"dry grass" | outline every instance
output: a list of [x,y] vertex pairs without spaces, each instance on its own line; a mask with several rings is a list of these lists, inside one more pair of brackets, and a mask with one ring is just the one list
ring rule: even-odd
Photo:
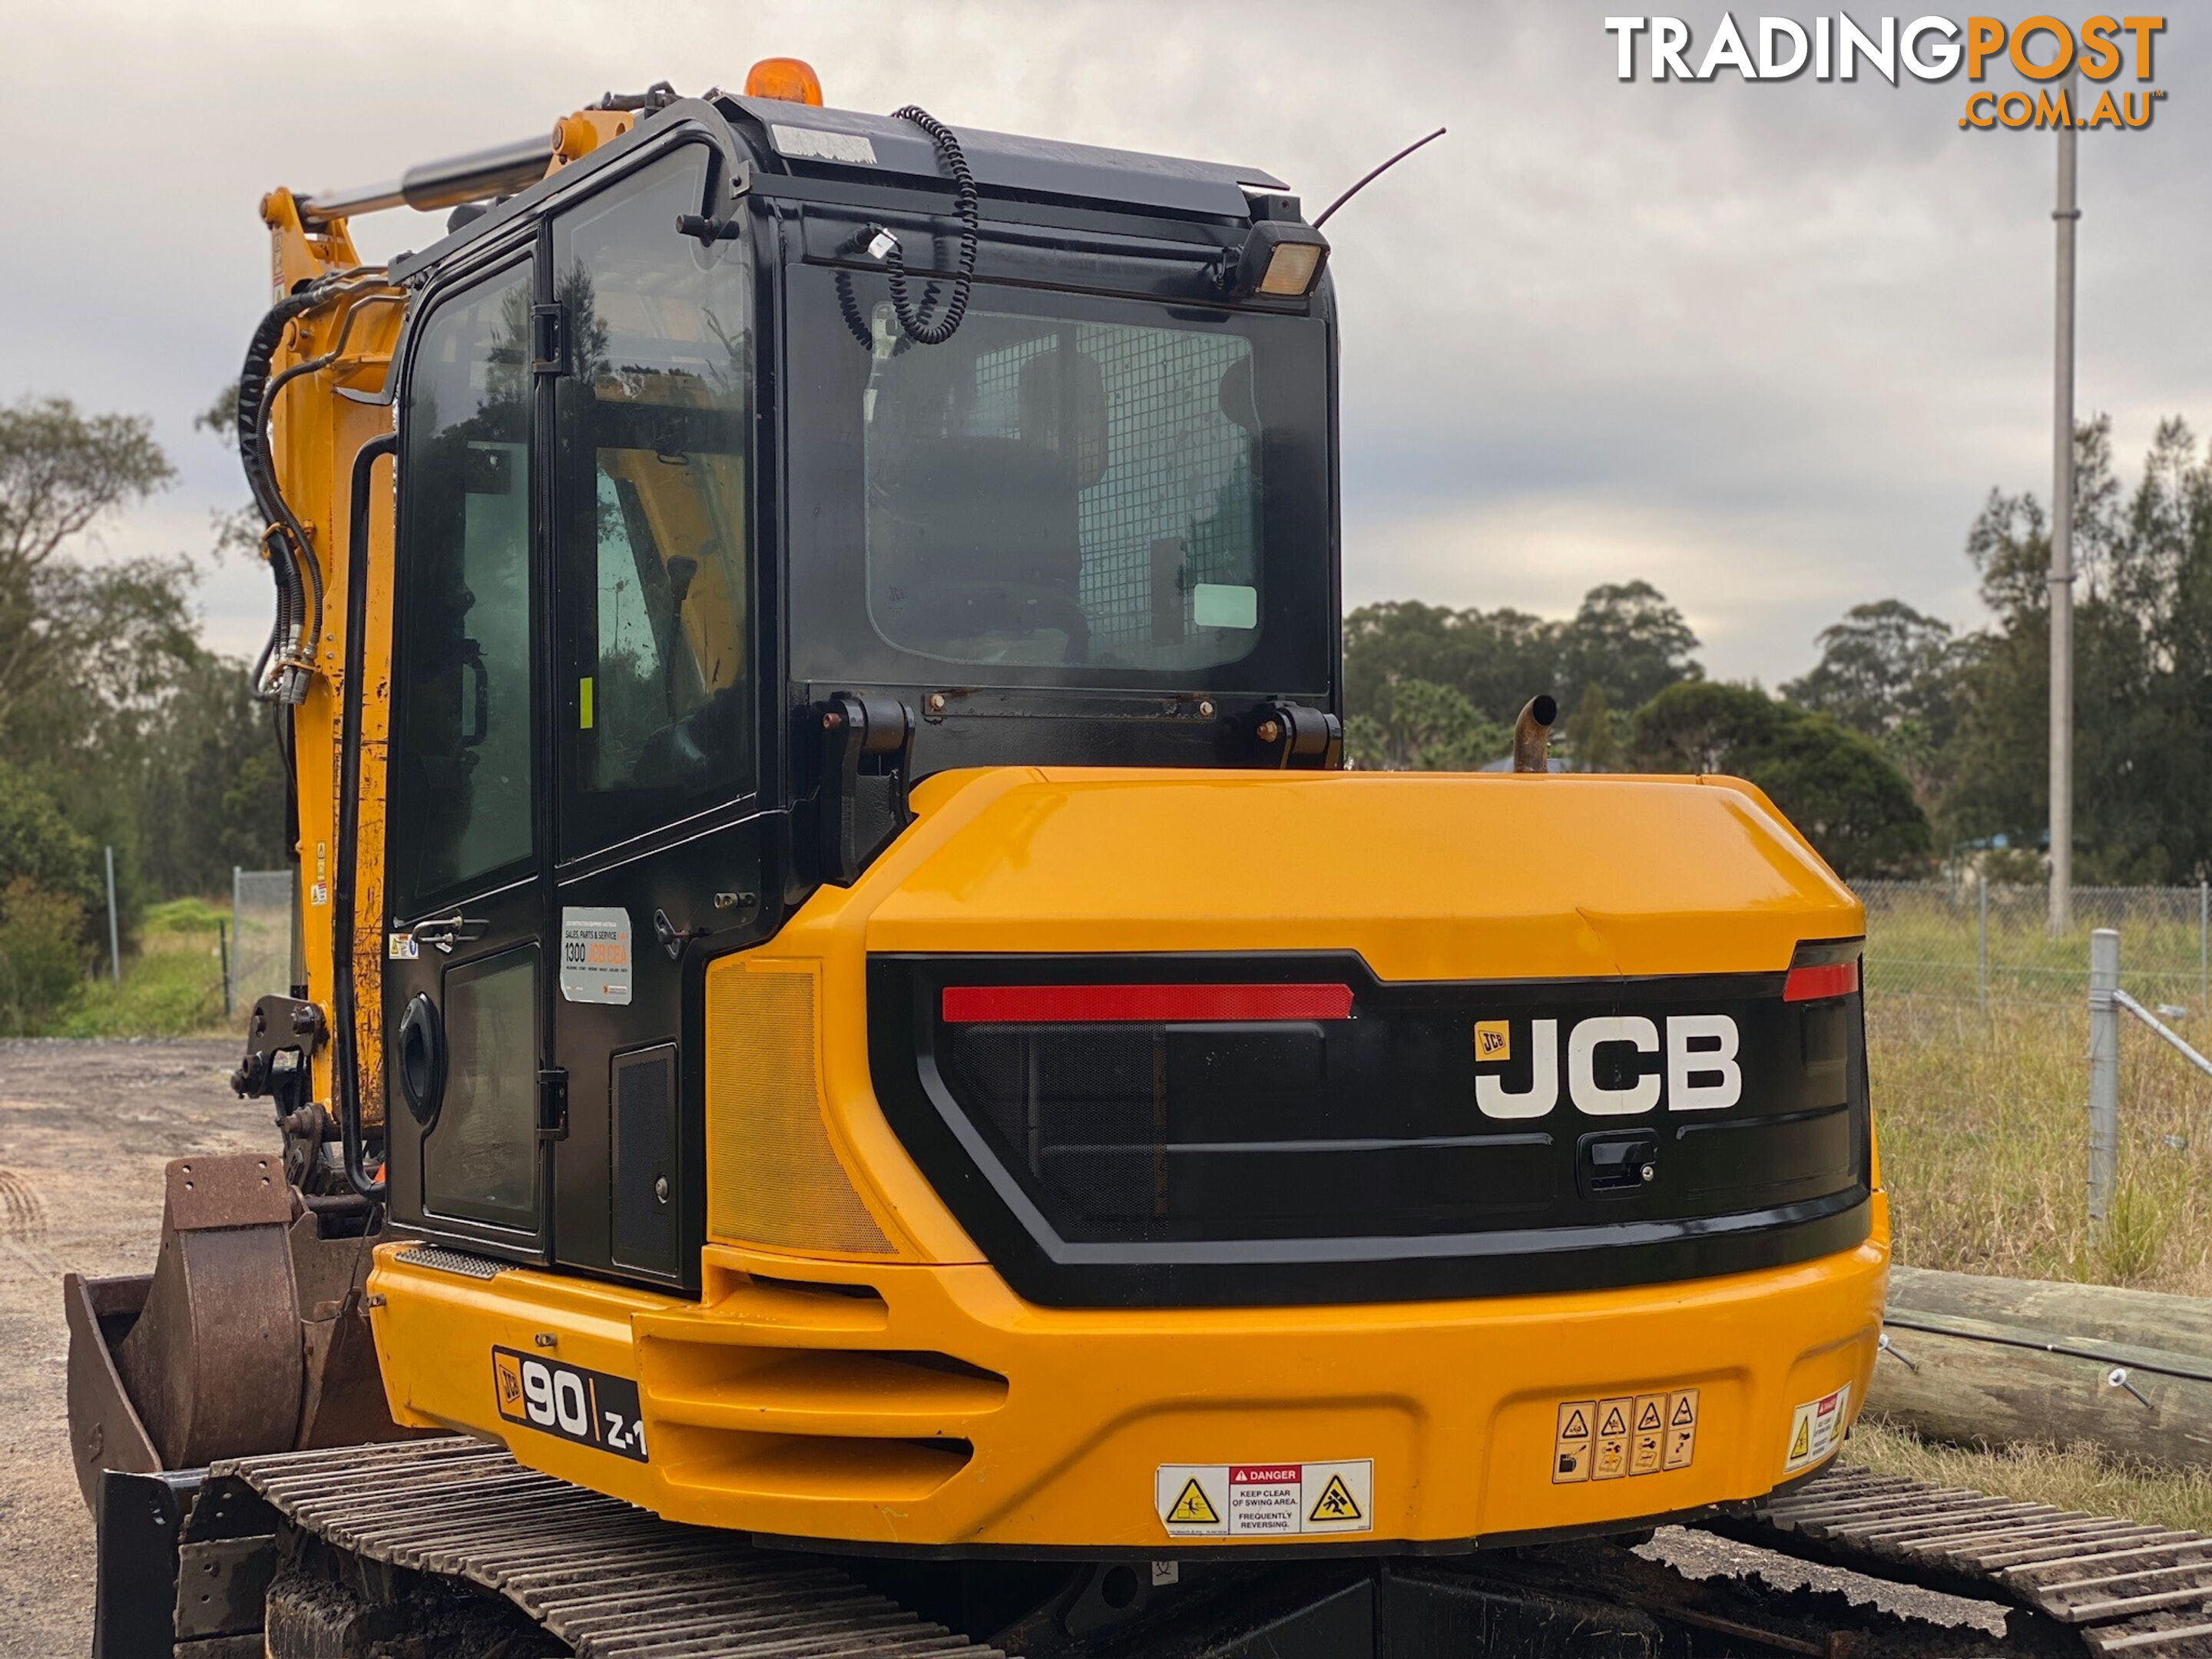
[[2212,1295],[2212,1083],[2145,1030],[2124,1020],[2120,1085],[2121,1188],[2108,1241],[2093,1248],[2087,1229],[2087,1013],[2080,1007],[1994,1006],[1987,1013],[1971,1005],[1873,995],[1868,1009],[1870,1084],[1899,1261],[1972,1273],[2136,1285],[2189,1295]]
[[[2212,1083],[2132,1022],[2122,1022],[2120,1095],[2122,1188],[2108,1242],[2093,1248],[2087,1229],[2087,1013],[2083,1008],[1951,1003],[1875,994],[1868,1001],[1869,1073],[1899,1261],[1914,1265],[1981,1273],[2130,1285],[2191,1296],[2212,1295]],[[1863,1422],[1851,1435],[1846,1459],[1878,1471],[2069,1509],[2212,1533],[2212,1471],[2166,1469],[2111,1455],[2093,1446],[2017,1446],[1990,1451],[1925,1443],[1908,1431]]]
[[2063,1449],[2025,1444],[1990,1452],[1924,1442],[1910,1432],[1863,1421],[1851,1431],[1844,1460],[1881,1473],[2099,1515],[2117,1516],[2150,1524],[2212,1533],[2212,1471],[2164,1469],[2113,1457],[2086,1444]]

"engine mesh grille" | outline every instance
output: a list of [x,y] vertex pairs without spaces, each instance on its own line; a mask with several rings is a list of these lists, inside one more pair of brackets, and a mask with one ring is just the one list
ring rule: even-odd
[[838,1158],[824,1125],[818,1056],[817,983],[814,971],[803,966],[731,963],[710,973],[707,992],[706,1101],[708,1231],[716,1239],[780,1248],[879,1255],[894,1253],[893,1247],[863,1204]]

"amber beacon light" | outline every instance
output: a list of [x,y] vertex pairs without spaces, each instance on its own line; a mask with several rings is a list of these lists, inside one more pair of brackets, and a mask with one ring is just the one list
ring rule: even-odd
[[807,62],[792,58],[769,58],[756,63],[748,72],[744,91],[747,96],[822,106],[824,99],[817,74]]

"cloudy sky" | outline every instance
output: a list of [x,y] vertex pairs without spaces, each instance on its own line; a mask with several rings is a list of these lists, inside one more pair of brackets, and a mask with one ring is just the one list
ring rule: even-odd
[[[224,0],[221,5],[0,0],[9,47],[0,70],[15,148],[0,185],[0,398],[64,392],[89,409],[149,412],[182,473],[177,487],[111,532],[111,552],[204,550],[210,512],[243,498],[232,459],[189,422],[230,377],[267,297],[258,195],[278,182],[308,190],[388,177],[407,163],[532,133],[610,87],[738,85],[756,58],[797,54],[817,65],[832,105],[882,112],[914,100],[953,123],[1260,165],[1292,182],[1313,210],[1383,155],[1439,124],[1452,131],[1367,192],[1329,227],[1343,316],[1346,583],[1352,603],[1391,597],[1563,612],[1594,582],[1648,577],[1689,613],[1713,674],[1776,683],[1809,665],[1814,633],[1852,603],[1894,594],[1962,624],[1977,620],[1962,535],[1990,488],[2049,489],[2051,136],[1958,129],[1965,82],[1620,83],[1605,4],[1560,0],[1234,3],[1005,0],[616,4],[588,0]],[[2157,44],[2154,84],[2171,90],[2148,131],[2081,135],[2081,408],[2111,411],[2123,457],[2139,456],[2159,416],[2177,411],[2212,430],[2212,338],[2203,299],[2212,240],[2202,161],[2212,150],[2212,33],[2185,11]],[[268,607],[263,572],[233,562],[203,586],[210,638],[239,652],[256,644]],[[357,228],[372,255],[426,244],[436,222],[401,210]],[[1697,61],[1723,10],[1688,8]]]

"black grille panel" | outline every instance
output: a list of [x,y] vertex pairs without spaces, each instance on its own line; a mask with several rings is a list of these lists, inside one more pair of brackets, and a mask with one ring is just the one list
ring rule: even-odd
[[[1478,1293],[1723,1273],[1844,1247],[1864,1236],[1869,1158],[1863,1041],[1856,995],[1788,1004],[1782,973],[1567,983],[1382,984],[1354,957],[1269,958],[880,957],[871,965],[876,1086],[895,1126],[967,1226],[1024,1292],[1049,1301],[1241,1300]],[[1001,986],[1096,986],[1326,981],[1352,988],[1349,1018],[1249,1021],[945,1018],[946,988]],[[1489,1060],[1477,1060],[1477,1024],[1489,1031]]]

